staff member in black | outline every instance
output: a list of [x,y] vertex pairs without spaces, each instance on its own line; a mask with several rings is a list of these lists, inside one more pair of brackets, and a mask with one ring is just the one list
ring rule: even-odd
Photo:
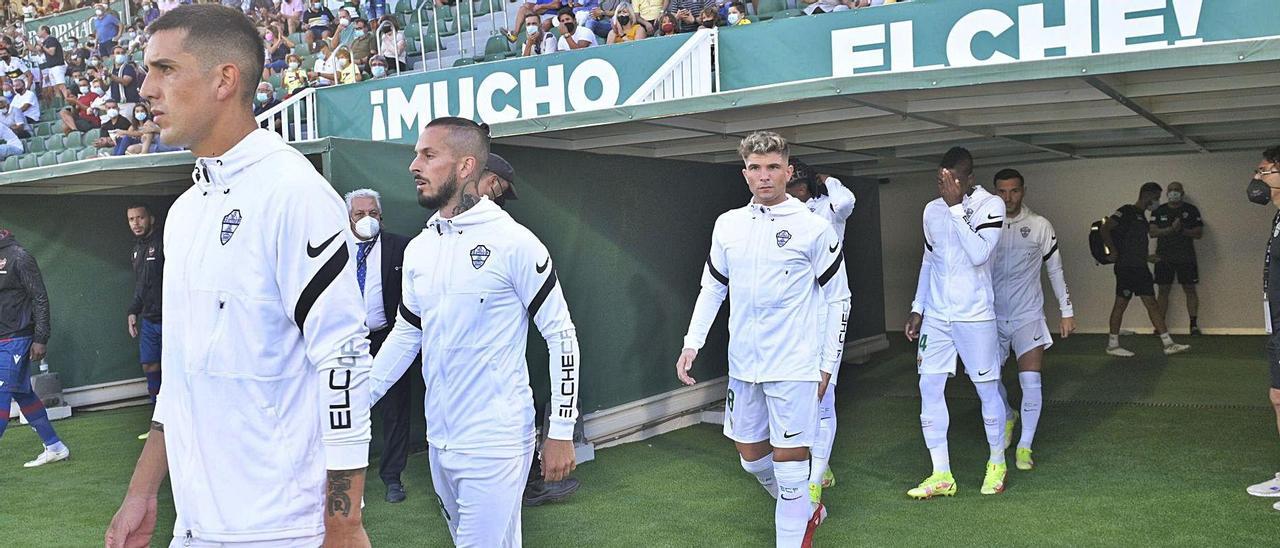
[[[372,354],[376,356],[394,326],[402,294],[402,264],[409,238],[381,230],[382,212],[379,193],[370,189],[360,189],[348,193],[345,197],[350,217],[351,229],[358,240],[356,254],[357,281],[363,293]],[[409,421],[411,416],[412,386],[421,382],[421,373],[412,371],[421,365],[418,360],[386,394],[379,403],[384,444],[378,472],[387,489],[386,501],[397,504],[407,498],[400,476],[406,466],[409,444]]]
[[[128,223],[135,239],[131,260],[136,281],[133,299],[128,310],[127,323],[130,336],[139,340],[139,361],[145,377],[151,402],[155,404],[161,385],[162,295],[162,285],[164,258],[163,245],[163,233],[151,208],[147,204],[138,203],[129,206],[126,211]],[[139,440],[146,440],[150,430],[138,436]]]
[[[1280,247],[1280,212],[1277,213],[1272,222],[1263,263],[1264,308],[1267,332],[1269,336],[1266,346],[1270,372],[1270,384],[1269,397],[1276,414],[1277,424],[1280,428],[1280,324]],[[1261,205],[1273,204],[1280,208],[1280,144],[1267,149],[1262,160],[1257,166],[1247,188],[1247,196],[1251,202]],[[1280,472],[1275,477],[1246,488],[1249,494],[1261,497],[1280,497]],[[1272,505],[1275,510],[1280,510],[1280,501]]]

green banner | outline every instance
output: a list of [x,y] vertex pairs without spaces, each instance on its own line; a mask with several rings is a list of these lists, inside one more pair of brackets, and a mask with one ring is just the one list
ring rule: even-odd
[[721,29],[718,45],[721,91],[726,91],[811,79],[1031,61],[1045,59],[1136,52],[1225,41],[1280,36],[1280,0],[917,0],[907,3]]
[[[92,20],[95,16],[94,8],[83,8],[30,20],[25,22],[25,29],[29,39],[35,39],[37,31],[41,26],[48,25],[52,36],[56,37],[65,47],[67,38],[74,36],[84,42],[86,37],[94,31]],[[124,1],[120,0],[111,4],[121,20],[121,33],[129,23],[124,20]]]
[[321,89],[317,93],[319,134],[326,136],[407,143],[415,142],[419,129],[437,117],[460,116],[491,124],[554,114],[609,108],[631,102],[639,89],[692,35],[676,36],[558,53],[548,56],[526,57],[410,74],[401,76]]

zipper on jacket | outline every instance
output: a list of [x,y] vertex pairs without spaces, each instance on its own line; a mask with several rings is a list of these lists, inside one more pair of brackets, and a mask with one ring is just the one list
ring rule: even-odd
[[192,531],[188,529],[185,534],[184,547],[190,547],[192,544],[193,536]]

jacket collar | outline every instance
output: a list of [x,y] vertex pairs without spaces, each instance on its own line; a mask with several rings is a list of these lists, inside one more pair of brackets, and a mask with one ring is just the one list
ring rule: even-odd
[[438,235],[450,234],[455,232],[460,233],[466,229],[496,220],[506,215],[502,209],[486,197],[482,197],[478,203],[470,209],[460,214],[448,219],[441,217],[439,210],[426,222],[426,229],[434,230]]
[[786,200],[774,206],[765,206],[754,201],[749,202],[748,207],[754,217],[759,216],[778,217],[802,213],[807,214],[811,213],[807,206],[795,198],[788,195]]
[[192,181],[206,194],[215,190],[227,192],[240,180],[235,176],[257,163],[269,155],[289,148],[279,136],[267,130],[259,128],[247,135],[243,139],[221,156],[213,157],[202,157],[197,159],[192,174]]

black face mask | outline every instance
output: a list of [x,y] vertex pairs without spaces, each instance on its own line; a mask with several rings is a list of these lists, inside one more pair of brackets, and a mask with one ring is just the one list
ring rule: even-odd
[[561,25],[564,27],[564,31],[568,34],[572,34],[576,28],[576,23],[565,23]]
[[618,23],[621,25],[628,25],[632,22],[630,16],[619,16],[618,19]]
[[1254,178],[1250,180],[1246,189],[1246,193],[1249,201],[1261,205],[1266,205],[1271,203],[1271,195],[1272,187],[1260,179]]
[[702,26],[706,28],[713,28],[716,26],[714,20],[707,20],[702,23]]

